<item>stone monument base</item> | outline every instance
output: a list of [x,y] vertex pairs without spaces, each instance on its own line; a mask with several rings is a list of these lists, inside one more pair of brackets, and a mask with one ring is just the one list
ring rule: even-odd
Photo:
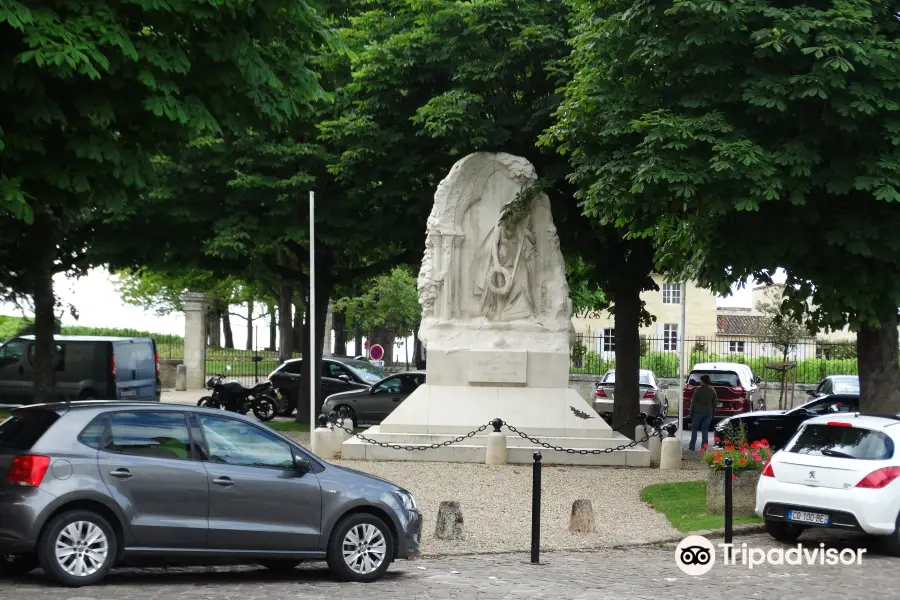
[[[380,442],[416,446],[440,443],[470,432],[496,418],[500,418],[530,436],[552,445],[579,450],[613,448],[631,441],[615,431],[572,389],[499,386],[439,386],[424,384],[408,397],[381,425],[369,428],[363,435]],[[378,460],[485,463],[488,434],[494,429],[489,427],[481,433],[457,444],[421,451],[385,448],[352,437],[341,445],[341,458],[351,460]],[[506,438],[508,463],[529,464],[533,462],[533,452],[541,451],[544,464],[590,465],[650,467],[650,452],[642,445],[618,451],[598,454],[573,454],[546,449],[503,428]]]

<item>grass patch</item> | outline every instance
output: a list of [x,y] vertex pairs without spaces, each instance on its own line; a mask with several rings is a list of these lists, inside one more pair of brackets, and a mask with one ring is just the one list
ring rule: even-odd
[[[664,514],[669,522],[680,531],[687,532],[710,529],[724,528],[724,516],[708,514],[706,508],[706,492],[707,484],[703,481],[690,482],[667,483],[651,485],[643,489],[641,493],[642,499],[658,511]],[[762,523],[762,519],[755,516],[734,516],[733,525]]]

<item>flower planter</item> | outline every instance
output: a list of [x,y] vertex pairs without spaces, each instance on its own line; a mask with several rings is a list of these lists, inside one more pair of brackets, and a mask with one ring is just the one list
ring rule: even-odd
[[[734,516],[755,516],[756,494],[757,484],[760,477],[760,471],[752,470],[736,470],[733,475],[737,478],[732,481],[732,507]],[[724,514],[725,502],[725,471],[710,469],[708,474],[707,493],[706,499],[707,511],[711,514]]]

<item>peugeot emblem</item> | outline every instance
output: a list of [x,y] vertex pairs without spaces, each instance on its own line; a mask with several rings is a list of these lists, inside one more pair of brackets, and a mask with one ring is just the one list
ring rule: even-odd
[[811,479],[815,479],[815,471],[809,471],[809,478]]

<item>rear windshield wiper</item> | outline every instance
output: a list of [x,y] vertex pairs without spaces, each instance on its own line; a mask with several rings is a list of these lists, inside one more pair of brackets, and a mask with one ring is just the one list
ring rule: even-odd
[[856,459],[856,457],[846,453],[834,450],[826,449],[821,451],[822,455],[826,456],[852,459]]

